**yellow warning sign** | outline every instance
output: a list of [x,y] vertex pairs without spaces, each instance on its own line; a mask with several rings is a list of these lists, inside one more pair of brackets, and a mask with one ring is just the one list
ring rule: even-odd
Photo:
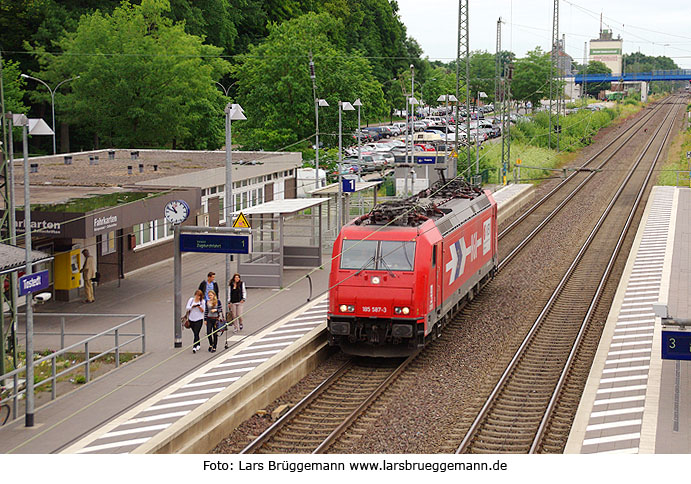
[[235,228],[250,228],[250,225],[247,219],[241,211],[238,216],[235,220],[232,226]]

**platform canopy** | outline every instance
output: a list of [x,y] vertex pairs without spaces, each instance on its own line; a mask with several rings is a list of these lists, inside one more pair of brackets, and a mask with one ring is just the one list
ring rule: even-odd
[[292,199],[274,200],[241,210],[251,227],[253,249],[250,254],[238,256],[238,270],[248,287],[263,287],[274,288],[283,287],[283,267],[318,267],[322,265],[322,205],[330,200],[327,198],[300,198]]
[[296,214],[302,211],[322,204],[328,202],[327,198],[300,198],[296,199],[292,199],[274,200],[241,210],[244,215],[267,215],[271,214],[277,216],[281,215],[286,216]]
[[[0,243],[0,274],[3,274],[21,269],[25,267],[26,255],[25,249],[21,247],[17,247],[12,245]],[[39,251],[34,251],[31,252],[33,264],[38,263],[53,259],[49,254]]]
[[[333,183],[326,186],[309,192],[312,196],[331,195],[338,194],[339,190],[338,183]],[[364,182],[356,181],[355,184],[354,193],[364,191],[369,189],[374,188],[383,183],[383,179],[379,181]]]

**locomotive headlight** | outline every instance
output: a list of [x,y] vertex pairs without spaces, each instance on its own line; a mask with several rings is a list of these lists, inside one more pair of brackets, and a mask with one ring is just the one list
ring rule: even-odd
[[354,305],[350,305],[347,307],[347,311],[349,312],[353,312],[355,311],[355,307]]
[[408,315],[410,312],[410,308],[408,307],[395,307],[394,310],[394,314],[401,315],[399,314]]
[[342,304],[339,308],[341,312],[347,312],[348,307],[346,306],[348,305]]
[[343,304],[339,306],[340,311],[344,313],[346,312],[350,312],[351,313],[355,311],[355,306],[353,305],[349,305]]
[[401,311],[402,313],[402,314],[406,315],[409,314],[410,310],[408,307],[403,307]]
[[394,309],[394,313],[397,314],[401,314],[401,308],[399,307],[395,307]]
[[373,276],[371,280],[373,284],[379,284],[380,282],[380,278],[377,276]]

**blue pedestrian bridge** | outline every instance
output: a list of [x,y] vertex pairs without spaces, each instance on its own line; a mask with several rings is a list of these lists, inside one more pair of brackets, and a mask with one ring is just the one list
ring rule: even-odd
[[626,73],[622,75],[614,76],[610,74],[596,74],[576,75],[573,81],[577,84],[582,84],[585,76],[585,83],[610,82],[640,82],[663,81],[691,81],[691,69],[682,69],[680,70],[661,70],[643,73]]

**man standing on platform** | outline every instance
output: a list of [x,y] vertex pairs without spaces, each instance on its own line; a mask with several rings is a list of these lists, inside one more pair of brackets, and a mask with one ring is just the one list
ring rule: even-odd
[[96,272],[95,267],[95,262],[94,257],[90,255],[88,249],[83,249],[82,254],[84,255],[85,261],[83,267],[81,271],[83,275],[86,298],[85,303],[94,303],[94,295],[93,284],[92,280],[95,276]]

